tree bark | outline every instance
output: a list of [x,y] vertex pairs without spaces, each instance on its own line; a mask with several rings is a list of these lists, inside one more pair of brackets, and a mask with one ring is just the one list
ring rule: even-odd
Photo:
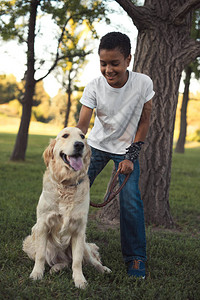
[[[120,214],[120,207],[119,198],[119,194],[117,194],[114,199],[105,206],[100,210],[97,213],[97,218],[101,219],[104,223],[111,224],[119,224]],[[108,184],[106,194],[108,190],[113,178],[114,178],[116,172],[115,167],[114,165],[113,168],[110,180]],[[119,181],[117,179],[116,189],[118,189],[119,185]],[[102,200],[101,201],[102,203]]]
[[189,98],[189,89],[191,76],[192,70],[190,66],[187,66],[185,69],[186,74],[184,91],[183,95],[181,111],[180,126],[180,128],[179,137],[176,145],[175,152],[180,153],[184,153],[185,149],[185,143],[187,131],[187,109]]
[[[166,0],[162,1],[156,0],[146,0],[143,7],[136,6],[129,0],[116,0],[126,11],[131,18],[138,29],[137,47],[135,53],[133,71],[143,73],[148,75],[153,79],[154,85],[155,95],[153,99],[153,106],[149,131],[144,145],[140,155],[140,165],[141,171],[140,184],[141,194],[144,204],[145,218],[147,223],[168,227],[172,227],[174,224],[170,211],[169,200],[169,191],[171,175],[171,166],[173,146],[173,136],[175,119],[178,96],[178,90],[182,71],[184,67],[197,57],[200,53],[200,43],[195,41],[190,38],[190,32],[192,20],[192,15],[191,10],[194,5],[198,5],[199,1],[189,0],[180,0],[176,1]],[[182,9],[184,4],[184,12]]]
[[29,28],[28,31],[28,43],[27,64],[26,81],[25,88],[25,92],[23,101],[22,106],[23,104],[22,115],[20,125],[13,152],[10,159],[13,160],[24,160],[28,141],[28,133],[31,116],[33,97],[35,89],[36,82],[34,78],[35,71],[34,67],[35,63],[34,42],[35,38],[35,28],[37,12],[37,8],[40,1],[36,0],[32,0],[30,6]]
[[68,125],[69,120],[69,116],[71,108],[71,90],[69,90],[67,91],[68,97],[67,107],[65,117],[64,127],[67,127]]
[[[185,1],[176,1],[177,8],[174,7],[174,2],[168,0],[159,5],[157,0],[144,2],[153,5],[156,10],[156,14],[152,19],[152,25],[146,30],[139,31],[133,71],[145,73],[153,79],[156,94],[153,100],[153,105],[150,128],[142,151],[140,157],[141,176],[140,183],[141,194],[144,204],[145,218],[147,223],[171,227],[174,223],[171,215],[169,203],[169,192],[171,176],[171,166],[173,146],[173,136],[176,110],[178,99],[178,90],[182,71],[187,60],[193,60],[192,49],[190,51],[186,46],[190,39],[189,35],[192,17],[190,12],[179,26],[171,22],[171,11],[177,9],[183,5]],[[190,57],[187,53],[190,52]]]
[[71,96],[72,92],[71,87],[71,77],[70,79],[71,72],[69,72],[68,79],[68,86],[67,91],[68,99],[66,112],[65,117],[64,127],[67,127],[69,119],[69,116],[71,108]]

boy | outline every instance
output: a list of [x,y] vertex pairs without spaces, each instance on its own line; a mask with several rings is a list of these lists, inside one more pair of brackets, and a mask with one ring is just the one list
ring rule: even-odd
[[129,38],[126,35],[119,32],[111,32],[102,37],[99,47],[98,52],[100,59],[100,67],[102,75],[89,83],[84,90],[81,100],[82,106],[77,126],[86,134],[94,107],[96,110],[96,115],[93,129],[91,131],[88,138],[88,143],[91,147],[92,151],[91,163],[88,173],[91,185],[96,177],[106,165],[111,158],[114,161],[116,170],[120,169],[119,181],[120,185],[124,179],[124,175],[131,173],[128,181],[120,193],[120,227],[121,245],[123,258],[127,266],[127,272],[129,276],[145,278],[146,244],[143,205],[140,195],[138,184],[139,180],[139,168],[138,155],[148,130],[150,119],[152,101],[151,99],[154,95],[152,80],[146,75],[133,72],[127,70],[131,60],[131,47]]

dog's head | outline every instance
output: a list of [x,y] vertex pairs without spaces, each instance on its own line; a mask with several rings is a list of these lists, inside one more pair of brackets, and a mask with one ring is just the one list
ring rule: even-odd
[[56,139],[51,140],[50,144],[44,152],[43,156],[46,166],[50,168],[59,181],[65,177],[65,180],[67,175],[75,177],[83,173],[87,173],[88,168],[90,159],[91,151],[89,146],[88,146],[84,135],[80,129],[73,127],[66,127],[57,135]]

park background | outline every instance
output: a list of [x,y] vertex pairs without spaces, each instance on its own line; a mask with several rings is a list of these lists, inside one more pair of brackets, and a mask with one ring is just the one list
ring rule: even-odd
[[[152,224],[147,226],[147,249],[148,253],[147,278],[145,282],[133,281],[126,277],[126,272],[121,257],[119,233],[119,225],[102,222],[96,218],[97,209],[90,209],[88,228],[88,240],[96,242],[100,247],[103,263],[112,269],[112,274],[107,276],[101,275],[88,266],[84,267],[84,272],[89,283],[87,290],[79,291],[74,288],[71,278],[71,270],[66,270],[58,274],[50,276],[47,269],[44,280],[40,282],[34,283],[28,278],[32,268],[33,264],[21,250],[22,239],[28,234],[35,221],[35,210],[42,186],[42,177],[45,167],[42,161],[42,154],[50,139],[56,136],[60,129],[64,126],[68,95],[65,87],[61,84],[62,78],[57,70],[36,86],[35,106],[33,106],[29,131],[29,139],[26,158],[25,162],[13,162],[9,160],[13,149],[20,122],[22,106],[16,97],[0,105],[0,179],[1,183],[0,204],[1,219],[0,294],[0,299],[103,299],[173,299],[200,299],[200,277],[199,272],[200,250],[199,243],[200,221],[200,186],[199,182],[200,174],[200,82],[192,75],[187,112],[187,133],[184,153],[180,154],[173,152],[171,181],[169,201],[172,215],[176,226],[170,229]],[[23,81],[26,64],[25,48],[14,41],[1,42],[0,71],[0,84],[5,87],[9,82],[23,91]],[[80,108],[79,101],[84,86],[91,80],[100,74],[97,50],[99,41],[90,39],[92,53],[85,58],[89,61],[84,66],[75,83],[81,88],[72,93],[70,113],[67,126],[74,126],[77,121],[77,112]],[[128,16],[114,1],[108,1],[116,12],[108,14],[111,21],[108,25],[102,20],[95,28],[100,37],[110,31],[122,31],[131,38],[133,59],[130,68],[132,70],[137,36],[137,30]],[[91,190],[91,201],[102,201],[113,166],[109,164]],[[184,87],[185,74],[183,71],[179,92],[174,133],[174,150],[179,135],[180,117]],[[51,31],[50,23],[47,19],[42,26],[46,30]],[[9,89],[8,94],[4,93],[2,99],[9,98]]]

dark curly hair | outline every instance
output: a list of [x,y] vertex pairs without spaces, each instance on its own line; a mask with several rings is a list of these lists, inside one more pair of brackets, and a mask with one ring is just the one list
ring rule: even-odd
[[131,45],[129,37],[125,34],[123,34],[120,32],[109,32],[101,38],[98,50],[98,54],[100,54],[100,50],[104,49],[108,50],[112,50],[117,48],[124,56],[126,58],[130,55],[131,49]]

